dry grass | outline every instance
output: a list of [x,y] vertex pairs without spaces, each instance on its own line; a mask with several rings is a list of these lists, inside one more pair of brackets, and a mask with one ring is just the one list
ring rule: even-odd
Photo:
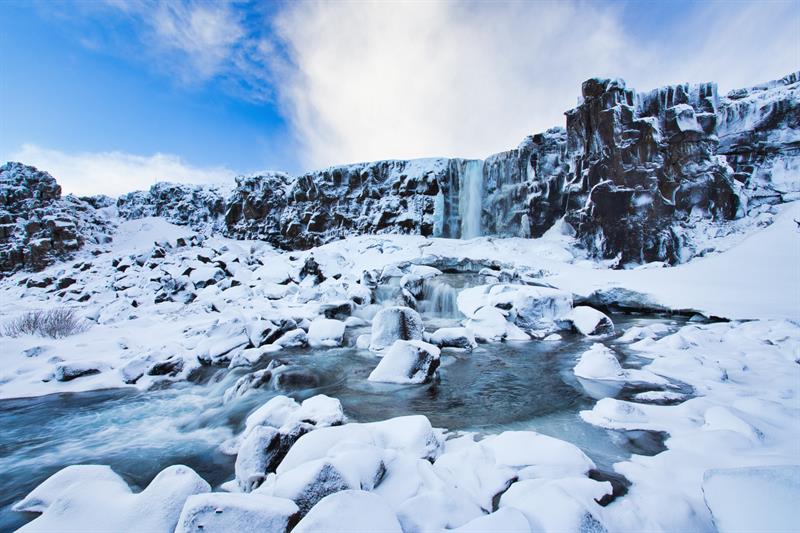
[[61,338],[84,332],[88,329],[88,325],[75,314],[74,310],[67,308],[56,308],[44,311],[40,310],[28,312],[2,325],[2,335],[10,337],[17,337],[21,335],[38,335],[53,338]]

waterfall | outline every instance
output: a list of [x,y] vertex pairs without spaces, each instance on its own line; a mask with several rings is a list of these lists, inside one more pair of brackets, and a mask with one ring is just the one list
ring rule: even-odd
[[438,317],[455,318],[461,316],[457,306],[457,300],[458,290],[445,281],[434,278],[423,283],[422,299],[418,305],[418,309],[423,313],[431,314]]
[[481,217],[483,189],[483,170],[484,162],[479,160],[464,161],[459,173],[459,213],[461,220],[461,239],[470,239],[481,235]]

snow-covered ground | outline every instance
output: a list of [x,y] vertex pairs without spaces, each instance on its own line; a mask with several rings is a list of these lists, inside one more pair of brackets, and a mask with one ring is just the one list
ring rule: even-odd
[[[797,494],[800,457],[800,261],[800,201],[781,206],[769,227],[753,230],[715,252],[679,266],[647,265],[632,270],[614,270],[583,258],[562,223],[537,240],[481,237],[467,241],[391,235],[353,237],[303,252],[279,252],[260,242],[203,237],[154,217],[121,223],[109,250],[89,253],[36,274],[19,273],[0,281],[0,324],[24,312],[62,305],[74,308],[90,327],[84,332],[58,340],[32,336],[0,337],[0,399],[118,387],[148,387],[193,377],[206,366],[259,367],[288,347],[309,346],[323,356],[329,348],[353,342],[375,361],[374,381],[421,384],[435,378],[441,349],[473,350],[476,340],[494,342],[558,338],[559,333],[576,327],[598,343],[582,356],[574,372],[583,382],[648,388],[631,397],[604,397],[580,416],[601,428],[667,432],[666,450],[653,456],[634,455],[613,468],[632,483],[626,494],[606,473],[598,477],[592,460],[570,443],[528,431],[448,439],[422,415],[365,424],[345,420],[335,399],[319,399],[304,407],[287,401],[262,410],[253,427],[228,445],[240,453],[231,494],[202,495],[212,489],[187,467],[168,469],[138,495],[110,470],[73,471],[43,485],[25,507],[43,514],[25,529],[127,529],[144,518],[154,530],[229,529],[248,522],[281,530],[304,514],[297,529],[438,531],[443,529],[531,531],[733,530],[742,524],[736,517],[750,504],[753,517],[769,508],[771,524],[797,526],[781,520],[791,499],[764,501],[751,491]],[[429,329],[410,311],[376,313],[389,306],[416,305],[427,282],[442,270],[480,272],[480,282],[459,292],[460,327]],[[643,368],[622,368],[607,338],[614,327],[588,305],[635,308],[649,312],[674,310],[730,320],[714,323],[698,320],[671,334],[669,328],[631,329],[618,340],[642,358]],[[271,378],[260,370],[237,382],[232,397]],[[390,285],[398,293],[393,301],[378,301],[379,288]]]

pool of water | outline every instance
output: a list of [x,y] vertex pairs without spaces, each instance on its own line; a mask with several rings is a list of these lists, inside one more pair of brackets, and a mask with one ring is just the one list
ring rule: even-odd
[[[279,390],[273,383],[226,404],[221,400],[225,390],[251,369],[211,370],[202,383],[183,383],[145,392],[123,389],[0,401],[0,531],[10,531],[36,516],[11,512],[10,507],[46,478],[68,464],[108,464],[134,486],[142,489],[163,467],[177,463],[189,465],[214,486],[232,478],[234,457],[223,454],[219,445],[240,431],[246,414],[276,395],[285,393],[299,401],[319,393],[339,398],[350,421],[368,422],[409,414],[426,414],[434,426],[456,431],[494,433],[509,429],[533,429],[577,444],[603,468],[629,456],[631,450],[620,436],[584,423],[578,416],[579,410],[591,408],[595,400],[586,394],[571,372],[577,358],[593,342],[578,335],[566,334],[561,342],[513,342],[482,345],[470,353],[444,352],[438,380],[426,385],[395,385],[371,383],[366,378],[378,362],[369,352],[352,348],[286,351],[275,354],[307,379]],[[619,333],[631,326],[659,322],[681,325],[672,319],[619,316],[613,317]]]

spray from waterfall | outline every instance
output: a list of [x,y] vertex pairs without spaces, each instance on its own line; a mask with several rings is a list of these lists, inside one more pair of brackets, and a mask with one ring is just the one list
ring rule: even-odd
[[461,239],[470,239],[482,235],[481,218],[483,187],[483,170],[484,162],[480,160],[471,160],[464,162],[459,175],[459,213],[461,220]]

